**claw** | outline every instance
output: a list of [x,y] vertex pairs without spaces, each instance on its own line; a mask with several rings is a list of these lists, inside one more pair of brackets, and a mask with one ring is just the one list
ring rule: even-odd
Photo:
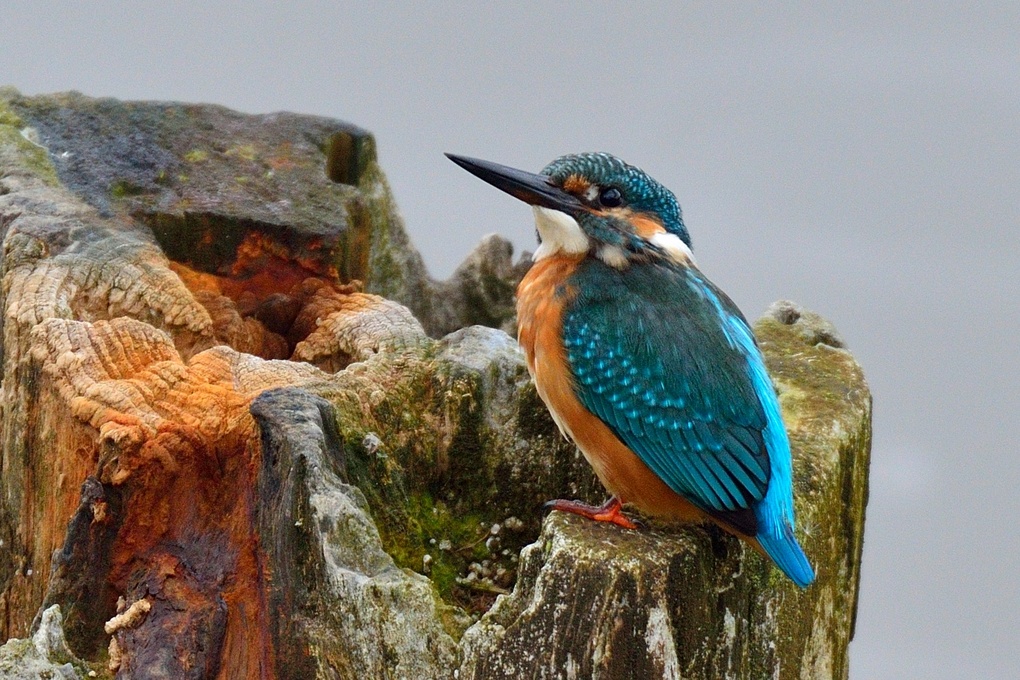
[[617,497],[612,496],[601,506],[593,506],[577,501],[559,499],[551,500],[545,503],[544,507],[554,510],[558,510],[575,514],[600,522],[608,522],[632,530],[640,529],[640,525],[622,513],[622,503]]

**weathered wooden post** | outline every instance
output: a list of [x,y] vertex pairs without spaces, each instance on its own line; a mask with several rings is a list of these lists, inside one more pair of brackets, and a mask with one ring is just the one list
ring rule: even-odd
[[6,89],[0,92],[0,231],[2,235],[3,404],[0,419],[0,636],[14,639],[0,650],[0,671],[30,677],[35,667],[68,677],[115,673],[117,677],[452,678],[845,677],[858,589],[870,442],[870,396],[862,372],[827,322],[788,303],[778,303],[757,325],[794,445],[797,512],[819,581],[801,593],[735,540],[708,530],[659,527],[633,533],[539,511],[546,498],[571,494],[595,500],[600,489],[576,451],[561,439],[532,388],[515,342],[502,331],[473,324],[512,328],[512,291],[526,266],[511,264],[509,245],[490,237],[448,282],[431,282],[404,232],[367,132],[342,122],[290,114],[247,116],[218,107],[90,99],[76,94],[29,98]]

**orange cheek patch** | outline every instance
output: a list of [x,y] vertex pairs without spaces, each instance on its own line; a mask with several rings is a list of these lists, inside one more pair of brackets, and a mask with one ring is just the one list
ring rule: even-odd
[[645,239],[651,239],[655,234],[667,232],[666,230],[658,220],[643,214],[635,214],[630,217],[630,221],[634,228],[637,235]]
[[583,196],[592,185],[589,181],[577,174],[572,174],[566,178],[563,185],[563,189],[568,192],[576,195]]
[[635,234],[646,240],[659,233],[666,233],[664,226],[654,217],[646,213],[636,212],[628,207],[599,210],[591,210],[594,214],[610,217],[629,224]]

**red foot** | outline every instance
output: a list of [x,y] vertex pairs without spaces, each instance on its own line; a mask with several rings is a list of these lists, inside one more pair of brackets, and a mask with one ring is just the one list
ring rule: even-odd
[[634,530],[639,529],[639,525],[622,513],[622,502],[614,496],[608,499],[602,506],[594,506],[579,502],[559,499],[549,501],[545,503],[545,507],[575,514],[600,522],[609,522],[625,528]]

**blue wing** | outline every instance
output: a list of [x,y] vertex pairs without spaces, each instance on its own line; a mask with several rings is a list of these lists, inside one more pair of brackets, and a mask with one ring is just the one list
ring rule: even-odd
[[[753,514],[745,512],[765,497],[772,472],[766,438],[769,419],[757,390],[772,388],[755,380],[750,361],[764,369],[745,319],[732,302],[695,269],[651,263],[632,263],[624,273],[589,259],[573,275],[578,294],[564,313],[563,330],[564,344],[580,401],[595,414],[671,488],[701,508],[718,515],[744,516],[744,520],[732,522],[752,536],[757,529]],[[736,328],[746,343],[734,338]]]

